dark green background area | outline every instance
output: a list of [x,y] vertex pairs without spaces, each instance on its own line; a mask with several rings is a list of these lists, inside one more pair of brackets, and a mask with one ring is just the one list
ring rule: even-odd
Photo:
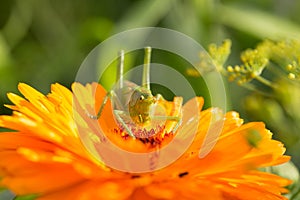
[[[205,48],[211,43],[220,43],[227,38],[232,39],[232,52],[229,59],[228,64],[240,63],[239,58],[240,52],[248,48],[253,48],[259,42],[266,38],[275,39],[285,39],[300,36],[300,1],[296,0],[166,0],[67,0],[60,1],[55,0],[1,0],[0,5],[0,114],[7,114],[11,112],[2,105],[9,103],[5,93],[10,92],[18,93],[17,86],[19,82],[24,82],[32,86],[45,94],[49,92],[51,84],[57,82],[70,87],[81,64],[90,51],[100,43],[114,34],[133,28],[142,27],[164,27],[181,32],[193,38]],[[224,77],[227,90],[228,110],[234,109],[241,113],[241,117],[247,121],[249,116],[242,106],[242,99],[251,92],[232,83],[228,83]],[[183,60],[165,52],[155,51],[152,56],[155,61],[172,67],[184,74],[186,69],[191,66]],[[205,106],[209,107],[209,96],[204,83],[199,77],[187,77],[198,95],[203,95],[207,100]],[[131,67],[143,62],[143,51],[128,55],[125,68],[127,70]],[[115,80],[115,73],[106,73],[103,79],[105,88],[109,89]],[[152,89],[164,94],[168,99],[172,98],[172,92],[159,88]],[[285,144],[288,149],[290,144]],[[166,75],[166,79],[171,78]]]
[[[299,33],[298,23],[300,19],[298,12],[300,5],[297,1],[273,1],[269,0],[261,1],[233,1],[193,0],[189,1],[177,0],[150,0],[135,1],[131,0],[71,1],[29,0],[25,1],[19,0],[1,0],[0,7],[0,93],[1,105],[7,101],[5,94],[9,91],[16,92],[17,82],[25,82],[46,93],[51,83],[58,82],[69,87],[72,82],[81,63],[87,54],[98,44],[115,33],[137,27],[158,26],[177,30],[190,36],[205,47],[212,42],[219,42],[226,38],[230,38],[233,42],[233,53],[230,59],[234,61],[238,60],[238,53],[245,48],[252,47],[259,41],[267,37],[279,37],[288,37],[290,32]],[[0,113],[8,112],[1,106]]]
[[[50,0],[29,0],[25,1],[19,0],[2,0],[0,6],[0,104],[8,103],[6,92],[17,92],[17,82],[25,82],[45,93],[49,92],[50,83],[58,82],[69,87],[74,80],[77,70],[87,54],[98,44],[115,33],[137,27],[154,26],[164,27],[176,30],[186,34],[196,40],[206,48],[209,43],[214,42],[220,43],[224,38],[229,38],[233,41],[232,54],[229,61],[236,63],[239,58],[239,52],[246,48],[254,47],[256,43],[265,38],[283,38],[300,33],[298,23],[300,19],[298,12],[300,8],[300,4],[297,0],[279,1],[273,1],[269,0],[259,1],[250,0],[246,1],[228,0],[224,1],[196,0],[185,1],[181,0],[145,0],[137,1],[130,0],[73,1],[69,0],[60,1]],[[235,87],[230,89],[236,94],[230,96],[234,110],[239,108],[239,97],[242,93]],[[176,60],[165,56],[161,61],[177,67]],[[0,114],[10,112],[1,105]],[[192,81],[196,89],[198,81]],[[128,64],[133,65],[134,61]]]

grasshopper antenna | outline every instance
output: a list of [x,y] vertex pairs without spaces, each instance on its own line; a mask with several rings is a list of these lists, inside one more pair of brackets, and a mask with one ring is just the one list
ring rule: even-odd
[[118,85],[119,89],[123,88],[124,82],[123,76],[124,70],[124,50],[120,50],[119,53],[119,59],[118,59],[119,61],[117,71],[116,81],[118,81]]
[[150,69],[151,53],[151,47],[145,47],[145,53],[144,60],[143,73],[142,82],[142,86],[148,89],[149,91],[150,89]]

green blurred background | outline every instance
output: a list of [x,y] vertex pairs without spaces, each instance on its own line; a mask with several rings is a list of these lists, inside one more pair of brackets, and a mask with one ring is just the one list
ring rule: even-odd
[[[49,0],[1,0],[0,7],[0,113],[4,115],[11,112],[2,105],[10,102],[6,97],[7,92],[17,92],[17,82],[26,82],[44,93],[49,92],[50,83],[58,82],[69,87],[74,80],[77,71],[85,56],[98,44],[115,33],[137,27],[156,26],[173,29],[184,33],[193,38],[205,47],[212,43],[219,43],[227,38],[232,39],[232,51],[228,63],[239,63],[239,55],[242,50],[255,47],[256,44],[266,38],[277,39],[294,38],[300,36],[300,1],[296,0],[162,0],[65,0],[61,1]],[[269,120],[263,118],[261,114],[249,113],[243,97],[253,93],[233,83],[229,83],[224,79],[228,89],[229,108],[239,111],[245,120],[264,120],[269,128],[273,131],[276,137],[283,141],[288,148],[288,153],[294,155],[293,161],[300,167],[299,142],[300,128],[296,119],[294,130],[283,129],[279,123],[274,124]],[[175,60],[164,55],[165,62],[176,66]],[[293,141],[289,140],[286,135],[290,136],[293,131]],[[196,80],[194,80],[194,87],[199,87]]]

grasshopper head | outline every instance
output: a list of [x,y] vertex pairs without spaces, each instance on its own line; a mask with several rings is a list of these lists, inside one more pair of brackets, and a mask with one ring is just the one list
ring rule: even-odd
[[154,98],[150,90],[144,87],[137,87],[132,94],[129,103],[129,112],[132,119],[135,123],[142,124],[147,122],[151,119],[150,118],[149,114],[150,108],[155,102],[155,96]]

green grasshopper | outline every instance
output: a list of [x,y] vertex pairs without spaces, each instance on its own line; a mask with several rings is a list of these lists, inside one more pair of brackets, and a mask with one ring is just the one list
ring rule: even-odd
[[159,116],[155,115],[151,116],[151,107],[155,105],[158,100],[162,100],[164,98],[159,94],[153,97],[150,87],[150,69],[151,51],[151,47],[146,47],[145,50],[144,62],[143,69],[142,84],[143,85],[139,86],[132,82],[128,81],[124,81],[123,73],[124,67],[124,52],[122,49],[119,54],[119,62],[117,72],[117,83],[115,87],[110,91],[106,94],[97,114],[98,115],[94,115],[88,114],[89,117],[93,119],[100,119],[102,111],[108,100],[110,97],[114,109],[113,113],[118,122],[122,125],[127,132],[132,138],[136,138],[136,136],[131,129],[124,119],[130,117],[131,121],[132,122],[140,127],[143,127],[151,122],[151,120],[171,120],[177,122],[172,131],[173,133],[177,130],[181,123],[181,117],[177,116]]

